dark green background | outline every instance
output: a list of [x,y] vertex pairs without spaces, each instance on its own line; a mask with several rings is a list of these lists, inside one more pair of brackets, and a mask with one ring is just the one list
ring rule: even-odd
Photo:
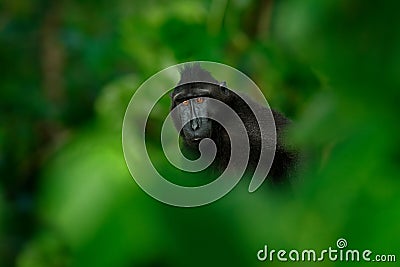
[[[274,249],[323,249],[336,246],[337,238],[346,238],[350,249],[370,249],[375,254],[398,254],[400,243],[399,147],[400,49],[399,5],[394,1],[320,1],[316,0],[260,1],[239,0],[231,1],[130,1],[126,0],[48,1],[1,0],[0,9],[0,266],[282,266],[279,262],[257,262],[256,254],[265,244]],[[171,207],[158,202],[147,195],[135,184],[126,167],[122,153],[121,130],[124,111],[135,89],[154,73],[168,66],[191,60],[208,60],[228,64],[242,71],[254,80],[263,91],[271,106],[281,111],[296,122],[290,140],[309,151],[308,165],[299,176],[300,183],[292,194],[268,189],[247,193],[248,179],[225,197],[211,205],[190,209]],[[148,144],[157,153],[158,136],[150,134]],[[326,262],[313,265],[344,266],[343,262]],[[159,122],[157,118],[151,122],[155,128]],[[169,104],[165,102],[160,105],[166,110]],[[289,263],[296,267],[302,263]]]

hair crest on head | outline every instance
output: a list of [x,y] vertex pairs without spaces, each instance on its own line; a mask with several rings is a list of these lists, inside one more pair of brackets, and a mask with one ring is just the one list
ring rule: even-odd
[[196,62],[197,63],[187,63],[183,65],[180,69],[180,75],[181,77],[179,83],[178,81],[178,85],[184,84],[186,83],[197,82],[201,81],[202,82],[209,82],[214,84],[218,84],[219,82],[212,76],[210,72],[205,70],[201,68],[200,63]]

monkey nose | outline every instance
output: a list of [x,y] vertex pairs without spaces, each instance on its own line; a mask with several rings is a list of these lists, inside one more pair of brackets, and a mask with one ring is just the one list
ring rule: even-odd
[[193,130],[197,130],[200,126],[199,121],[198,119],[195,119],[191,121],[191,127]]

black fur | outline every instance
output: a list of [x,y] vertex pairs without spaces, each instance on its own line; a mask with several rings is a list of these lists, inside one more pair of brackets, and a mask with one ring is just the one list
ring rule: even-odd
[[[211,97],[222,101],[231,107],[239,116],[244,123],[250,142],[250,157],[246,172],[251,175],[258,163],[260,154],[262,137],[260,133],[260,129],[255,116],[245,101],[238,95],[225,87],[214,78],[209,72],[202,69],[199,64],[186,64],[181,70],[181,78],[177,86],[171,95],[172,99],[179,92],[184,88],[190,92],[190,97],[195,97],[197,86],[196,81],[205,81],[210,82],[209,91]],[[297,152],[288,148],[284,141],[284,134],[291,121],[283,115],[275,110],[271,110],[276,126],[277,142],[274,160],[268,176],[271,181],[276,184],[286,183],[292,174],[297,164]],[[213,164],[214,169],[221,172],[226,168],[230,158],[230,140],[224,128],[219,124],[213,121],[212,125],[211,138],[215,143],[217,147],[217,153],[216,158]],[[180,132],[185,149],[191,151],[196,157],[199,153],[197,147],[193,147],[193,144],[187,141],[182,133]],[[257,108],[266,110],[267,108],[256,103]],[[177,104],[173,99],[171,109],[175,107]],[[176,125],[179,125],[179,118],[174,118]]]

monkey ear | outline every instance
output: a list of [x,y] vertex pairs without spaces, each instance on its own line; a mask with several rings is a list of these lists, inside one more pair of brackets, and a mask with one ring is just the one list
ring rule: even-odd
[[221,91],[224,95],[228,95],[229,93],[229,91],[226,86],[226,81],[224,81],[220,83],[219,86],[221,90]]
[[176,88],[178,87],[176,87],[172,89],[169,93],[170,98],[173,99],[176,93]]

